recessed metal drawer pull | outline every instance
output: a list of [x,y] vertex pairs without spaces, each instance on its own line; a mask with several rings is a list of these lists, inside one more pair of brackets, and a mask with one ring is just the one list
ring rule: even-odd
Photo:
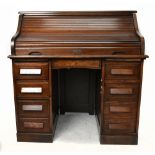
[[22,87],[21,89],[21,93],[42,93],[42,88],[40,87],[33,87],[35,88],[29,87]]
[[130,128],[129,124],[117,124],[113,123],[115,124],[109,124],[109,129],[120,130],[126,130]]
[[111,88],[110,90],[110,94],[123,94],[121,95],[125,94],[123,95],[128,94],[133,94],[133,89],[131,88]]
[[133,70],[131,69],[111,69],[111,74],[114,75],[133,75]]
[[43,123],[31,122],[24,122],[24,128],[32,128],[36,129],[39,128],[37,129],[42,128],[44,127],[44,124]]
[[43,108],[42,105],[23,105],[22,108],[23,111],[42,111]]
[[30,75],[28,74],[37,75],[41,75],[41,69],[20,69],[20,74],[23,75]]

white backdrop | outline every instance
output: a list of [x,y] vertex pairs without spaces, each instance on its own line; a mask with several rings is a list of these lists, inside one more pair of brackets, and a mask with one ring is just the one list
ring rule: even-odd
[[[0,150],[3,151],[88,151],[86,150],[95,151],[126,151],[130,152],[135,151],[155,151],[155,109],[155,67],[155,52],[154,48],[155,42],[155,0],[0,0],[0,74],[1,72],[0,81]],[[146,46],[146,53],[151,57],[145,61],[144,66],[143,87],[142,91],[141,110],[140,120],[139,137],[139,145],[135,146],[122,146],[104,145],[82,144],[84,145],[76,144],[64,144],[66,143],[58,144],[20,143],[16,143],[16,134],[15,117],[13,95],[12,71],[11,62],[7,57],[10,53],[10,41],[11,37],[15,34],[17,28],[18,16],[18,11],[30,11],[28,10],[35,11],[68,11],[68,10],[72,11],[103,10],[138,10],[138,22],[141,32],[145,38]]]

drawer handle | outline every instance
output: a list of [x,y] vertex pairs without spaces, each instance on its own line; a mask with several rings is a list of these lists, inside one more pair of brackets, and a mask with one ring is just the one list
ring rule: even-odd
[[44,124],[43,123],[29,122],[24,122],[24,128],[33,128],[37,129],[45,127],[44,126]]
[[133,70],[131,69],[111,69],[111,74],[114,75],[133,75]]
[[35,52],[30,52],[29,55],[42,55],[42,53],[35,51],[37,52],[33,51]]
[[22,105],[22,110],[25,111],[42,111],[43,110],[43,106],[41,105]]
[[117,95],[129,95],[133,94],[133,89],[131,88],[111,88],[110,90],[110,94]]
[[127,52],[123,51],[114,51],[113,50],[112,55],[116,55],[119,54],[117,55],[121,54],[125,54]]
[[21,89],[21,93],[42,93],[42,88],[38,87],[33,88],[29,87],[22,87]]
[[131,111],[129,107],[125,107],[117,106],[110,106],[110,112],[114,112],[118,113],[122,112],[127,113]]
[[41,75],[41,69],[20,69],[20,75],[30,75],[28,74],[35,75]]
[[129,124],[109,124],[109,129],[116,130],[125,130],[129,129]]

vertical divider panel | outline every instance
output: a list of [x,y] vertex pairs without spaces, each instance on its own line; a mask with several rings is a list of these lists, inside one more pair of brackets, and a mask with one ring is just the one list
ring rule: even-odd
[[103,134],[104,126],[104,110],[103,112],[104,108],[104,86],[105,72],[105,61],[104,60],[100,61],[102,62],[101,65],[101,86],[100,90],[101,98],[101,105],[100,106],[101,114],[100,118],[101,116],[100,121],[101,119],[100,124],[100,134],[102,135]]
[[49,108],[50,113],[50,117],[49,120],[50,122],[49,121],[51,131],[52,131],[52,135],[54,133],[53,128],[53,119],[52,106],[52,62],[50,61],[48,61],[49,67],[49,101],[50,105],[49,106],[50,110]]

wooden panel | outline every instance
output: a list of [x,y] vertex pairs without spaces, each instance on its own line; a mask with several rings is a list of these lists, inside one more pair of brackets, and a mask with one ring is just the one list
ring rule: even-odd
[[22,117],[48,117],[49,115],[49,110],[50,112],[49,105],[49,101],[47,100],[36,100],[30,99],[32,100],[18,100],[16,103],[17,109],[17,113]]
[[95,91],[96,75],[95,77],[96,72],[95,71],[97,70],[79,69],[65,69],[60,71],[60,92],[60,113],[71,112],[86,112],[90,114],[94,114],[95,98]]
[[[45,14],[36,15],[35,13],[31,13],[31,15],[27,15],[27,13],[25,13],[22,20],[21,29],[21,34],[23,34],[19,36],[18,41],[44,41],[67,42],[92,42],[96,41],[99,42],[126,41],[139,41],[139,39],[135,32],[134,22],[132,14],[120,15],[122,14],[112,13],[110,15],[103,13],[102,15],[94,17],[93,13],[87,12],[86,11],[84,16],[81,16],[82,13],[78,13],[78,15],[66,15],[56,16],[52,13],[47,15]],[[111,34],[114,33],[113,35]]]
[[140,48],[138,47],[128,47],[120,48],[122,47],[114,48],[109,48],[102,47],[104,48],[98,47],[99,48],[94,47],[88,48],[90,47],[51,47],[39,48],[34,45],[33,49],[32,47],[17,48],[16,50],[16,54],[19,55],[29,55],[36,52],[41,55],[61,55],[68,56],[66,55],[70,56],[85,55],[139,55],[140,53]]
[[16,89],[17,97],[38,97],[40,98],[45,97],[49,97],[49,87],[48,82],[43,81],[45,82],[29,81],[18,81],[16,85]]
[[46,118],[19,118],[18,131],[23,132],[49,132],[50,130],[49,124],[49,120]]
[[86,68],[95,69],[99,69],[100,67],[100,61],[98,60],[53,60],[52,63],[52,68],[56,69],[67,68]]
[[14,66],[14,75],[16,79],[38,79],[42,80],[40,79],[46,79],[47,81],[48,77],[48,63],[46,62],[18,62],[17,64],[17,62],[13,64]]
[[106,72],[105,79],[108,80],[123,79],[131,80],[130,79],[138,80],[140,76],[140,63],[136,62],[107,62],[106,65]]

